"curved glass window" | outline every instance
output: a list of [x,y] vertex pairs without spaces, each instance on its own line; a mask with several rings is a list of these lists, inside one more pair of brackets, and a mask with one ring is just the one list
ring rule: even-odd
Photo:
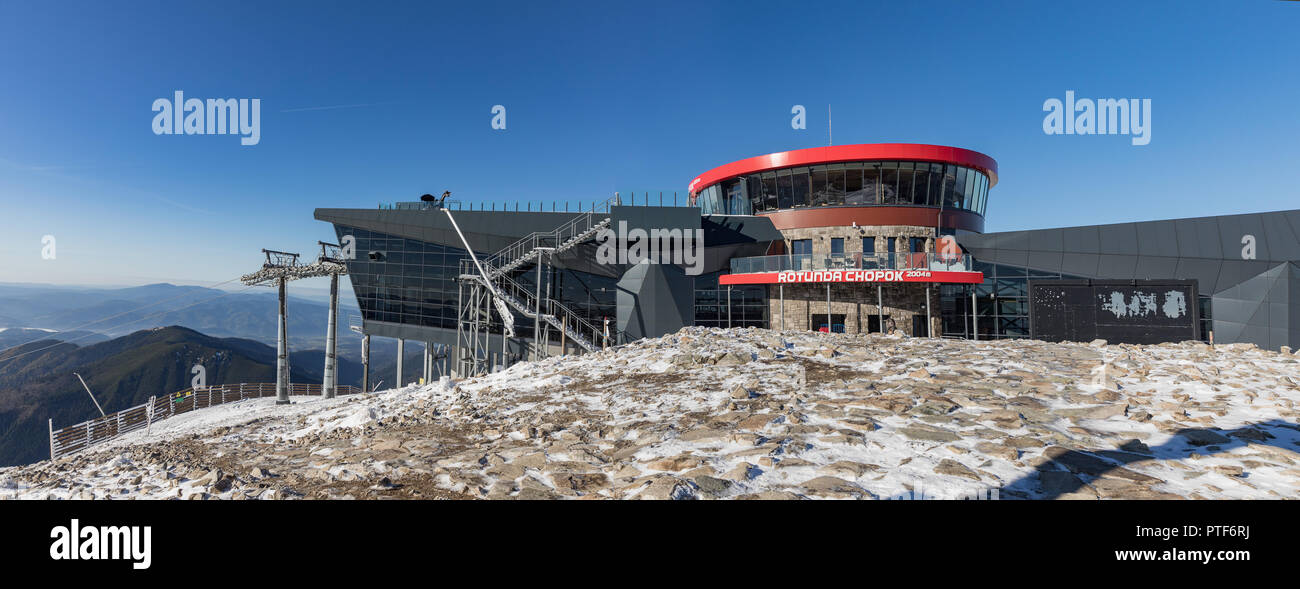
[[886,162],[881,165],[880,176],[880,203],[889,205],[898,204],[897,192],[898,190],[898,175],[897,162]]
[[792,170],[793,192],[793,207],[808,207],[810,203],[810,190],[809,173],[808,168],[796,168]]
[[978,170],[950,164],[922,162],[871,161],[839,163],[789,168],[752,174],[726,180],[702,189],[694,196],[702,214],[745,215],[777,210],[808,207],[881,205],[938,207],[969,210],[984,215],[990,181],[986,175]]
[[825,206],[828,204],[827,183],[827,171],[826,166],[813,166],[810,170],[811,192],[811,206]]
[[953,201],[953,208],[965,208],[967,201],[967,168],[958,167],[955,182],[955,193]]
[[929,190],[928,201],[928,206],[938,206],[943,202],[944,194],[944,166],[941,164],[931,164],[929,175],[929,182],[930,186]]
[[916,168],[913,185],[913,195],[912,204],[919,205],[927,205],[927,196],[929,185],[929,170],[930,164],[926,163],[916,163]]
[[913,190],[914,164],[911,162],[903,162],[898,165],[898,181],[897,204],[913,204]]
[[828,167],[827,176],[827,204],[832,205],[838,205],[843,204],[845,191],[845,168],[844,164],[835,164]]
[[863,184],[862,164],[852,163],[844,164],[845,192],[842,201],[838,204],[851,204],[856,199],[860,200],[862,198]]
[[975,192],[975,177],[977,174],[973,171],[962,168],[966,172],[966,179],[965,198],[963,208],[970,210],[974,210]]
[[777,173],[778,203],[778,209],[787,209],[792,208],[793,198],[792,193],[793,191],[791,173],[789,170],[782,170]]

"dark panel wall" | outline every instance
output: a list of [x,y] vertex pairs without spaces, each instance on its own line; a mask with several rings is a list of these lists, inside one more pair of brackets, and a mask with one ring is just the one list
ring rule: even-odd
[[1030,327],[1031,337],[1048,341],[1090,341],[1100,338],[1112,343],[1149,344],[1195,340],[1199,339],[1199,317],[1196,304],[1197,293],[1194,281],[1138,281],[1030,280],[1029,285]]
[[1300,323],[1292,319],[1300,309],[1300,283],[1295,276],[1300,257],[1300,209],[1276,212],[983,234],[962,234],[957,237],[960,244],[980,262],[1027,266],[1032,269],[1098,279],[1141,280],[1194,279],[1201,294],[1211,296],[1214,340],[1218,343],[1249,342],[1272,350],[1282,346],[1300,347]]

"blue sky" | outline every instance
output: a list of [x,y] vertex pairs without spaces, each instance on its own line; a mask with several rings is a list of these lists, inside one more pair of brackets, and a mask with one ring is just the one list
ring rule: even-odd
[[[1300,2],[1233,2],[732,2],[479,3],[473,6],[382,2],[136,3],[4,2],[0,13],[0,281],[96,284],[217,283],[255,268],[263,247],[308,253],[333,231],[311,217],[314,207],[366,207],[448,189],[464,201],[593,201],[620,191],[683,190],[693,177],[712,167],[754,155],[827,144],[826,106],[834,108],[834,143],[914,142],[959,146],[987,153],[1000,162],[1001,182],[991,191],[986,230],[995,231],[1297,208],[1299,111]],[[1063,98],[1068,89],[1085,98],[1150,98],[1153,112],[1151,143],[1137,148],[1121,136],[1047,136],[1042,131],[1044,99]],[[154,135],[151,103],[178,90],[197,98],[261,98],[261,143],[246,147],[230,136]],[[792,130],[790,109],[797,103],[809,109],[807,130]],[[507,106],[507,130],[492,130],[490,108]],[[57,237],[57,259],[41,259],[41,237]]]

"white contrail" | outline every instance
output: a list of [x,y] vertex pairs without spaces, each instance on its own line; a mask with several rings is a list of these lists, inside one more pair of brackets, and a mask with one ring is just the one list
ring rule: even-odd
[[282,113],[292,112],[313,111],[364,107],[375,106],[393,103],[390,101],[384,102],[366,103],[350,104],[332,105],[286,109],[281,110]]

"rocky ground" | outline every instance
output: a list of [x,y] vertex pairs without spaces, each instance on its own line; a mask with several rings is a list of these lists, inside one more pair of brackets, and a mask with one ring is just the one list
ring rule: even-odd
[[1022,340],[987,342],[738,329],[687,328],[676,334],[595,354],[524,363],[487,377],[329,400],[300,397],[293,405],[275,406],[270,399],[250,400],[178,416],[81,454],[0,471],[0,498],[162,498],[201,499],[342,498],[531,499],[1060,498],[1064,499],[1297,498],[1300,490],[1300,357],[1243,345],[1166,344],[1155,346],[1055,344]]

